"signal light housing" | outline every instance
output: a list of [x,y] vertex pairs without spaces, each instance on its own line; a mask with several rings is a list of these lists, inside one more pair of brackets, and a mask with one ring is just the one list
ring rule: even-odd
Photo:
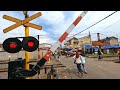
[[39,45],[39,41],[35,38],[31,36],[27,37],[21,37],[23,38],[22,43],[18,38],[20,37],[16,38],[10,38],[6,39],[3,43],[3,48],[6,52],[11,53],[15,53],[19,52],[22,48],[26,51],[30,52],[35,51],[38,47]]
[[3,43],[3,48],[6,52],[11,53],[16,53],[20,51],[22,47],[21,42],[19,39],[15,38],[10,38],[6,39]]
[[35,38],[31,36],[23,38],[22,45],[23,49],[26,51],[30,52],[34,51],[38,48],[39,44],[39,41]]

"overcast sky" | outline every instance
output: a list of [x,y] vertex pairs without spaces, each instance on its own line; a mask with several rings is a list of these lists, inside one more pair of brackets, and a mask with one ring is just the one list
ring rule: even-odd
[[[39,25],[43,26],[42,27],[42,30],[38,30],[33,28],[29,28],[30,32],[30,36],[44,35],[45,36],[40,36],[40,43],[53,43],[57,41],[58,39],[68,28],[78,16],[83,11],[28,11],[29,16],[30,16],[38,12],[41,12],[42,14],[43,15],[29,22]],[[100,36],[101,40],[102,39],[106,37],[114,36],[120,39],[120,13],[119,11],[117,12],[108,18],[101,22],[89,29],[75,36],[78,38],[88,35],[90,30],[92,38],[93,41],[97,40],[97,34],[95,33],[101,33]],[[3,33],[3,29],[4,29],[14,24],[14,22],[9,21],[5,19],[3,19],[3,15],[6,15],[14,17],[22,20],[24,19],[24,15],[22,11],[0,11],[0,43],[2,43],[6,38],[11,37],[19,37],[24,36],[24,32],[25,28],[22,26],[19,27],[7,33]],[[68,37],[73,35],[87,28],[105,17],[114,12],[115,11],[88,11],[88,12],[85,16],[80,22],[74,29],[70,34]]]

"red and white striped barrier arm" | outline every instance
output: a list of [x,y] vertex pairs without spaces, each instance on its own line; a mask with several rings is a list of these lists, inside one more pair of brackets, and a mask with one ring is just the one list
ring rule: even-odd
[[63,34],[58,40],[51,48],[44,56],[41,60],[39,60],[35,66],[32,66],[34,67],[30,70],[23,70],[16,72],[15,76],[16,74],[16,77],[28,77],[33,76],[39,72],[40,68],[44,65],[46,61],[48,61],[52,54],[60,45],[66,38],[75,27],[85,15],[87,12],[88,11],[85,11],[81,13],[79,17],[78,15],[78,17],[70,26]]
[[51,48],[45,55],[43,58],[47,60],[49,60],[49,59],[54,51],[55,51],[66,38],[75,27],[81,20],[86,14],[88,11],[85,11],[81,13],[80,16],[77,17],[77,18],[69,27],[58,40]]

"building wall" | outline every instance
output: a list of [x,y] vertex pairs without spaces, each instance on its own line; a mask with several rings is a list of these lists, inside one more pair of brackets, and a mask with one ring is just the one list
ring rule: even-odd
[[0,44],[0,51],[3,51],[4,50],[2,46],[2,44]]
[[73,43],[76,41],[74,40],[78,40],[73,38],[69,41],[68,47],[71,48],[69,47],[76,48],[78,47],[78,44]]
[[90,37],[88,36],[86,36],[78,39],[79,41],[78,45],[80,46],[87,45],[91,45]]
[[91,45],[90,37],[88,36],[86,36],[78,39],[78,43],[74,43],[77,39],[74,38],[70,40],[69,41],[68,47],[76,48],[81,47],[83,47],[85,45]]
[[[25,57],[25,51],[21,51],[17,53],[10,53],[4,52],[0,52],[0,61],[9,60],[9,55],[12,62],[13,61],[15,60],[13,59],[22,58],[24,59]],[[38,60],[38,51],[37,50],[29,53],[30,55],[30,59],[33,59]],[[46,54],[47,50],[40,50],[40,58],[41,58]]]
[[120,42],[118,42],[118,43],[120,47]]
[[3,48],[0,48],[0,51],[3,51]]
[[110,42],[110,45],[119,45],[118,40],[119,39],[111,38],[109,42]]
[[51,45],[49,44],[40,44],[39,46],[40,48],[47,47],[51,47]]

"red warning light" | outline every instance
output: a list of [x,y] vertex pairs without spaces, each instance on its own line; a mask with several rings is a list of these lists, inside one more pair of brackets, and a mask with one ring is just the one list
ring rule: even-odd
[[14,49],[18,46],[14,43],[11,43],[10,42],[9,47]]
[[39,41],[35,38],[31,36],[23,38],[22,43],[22,48],[26,51],[31,52],[35,51],[38,47],[39,45]]
[[29,47],[33,47],[34,46],[34,42],[33,41],[29,41],[28,44]]

